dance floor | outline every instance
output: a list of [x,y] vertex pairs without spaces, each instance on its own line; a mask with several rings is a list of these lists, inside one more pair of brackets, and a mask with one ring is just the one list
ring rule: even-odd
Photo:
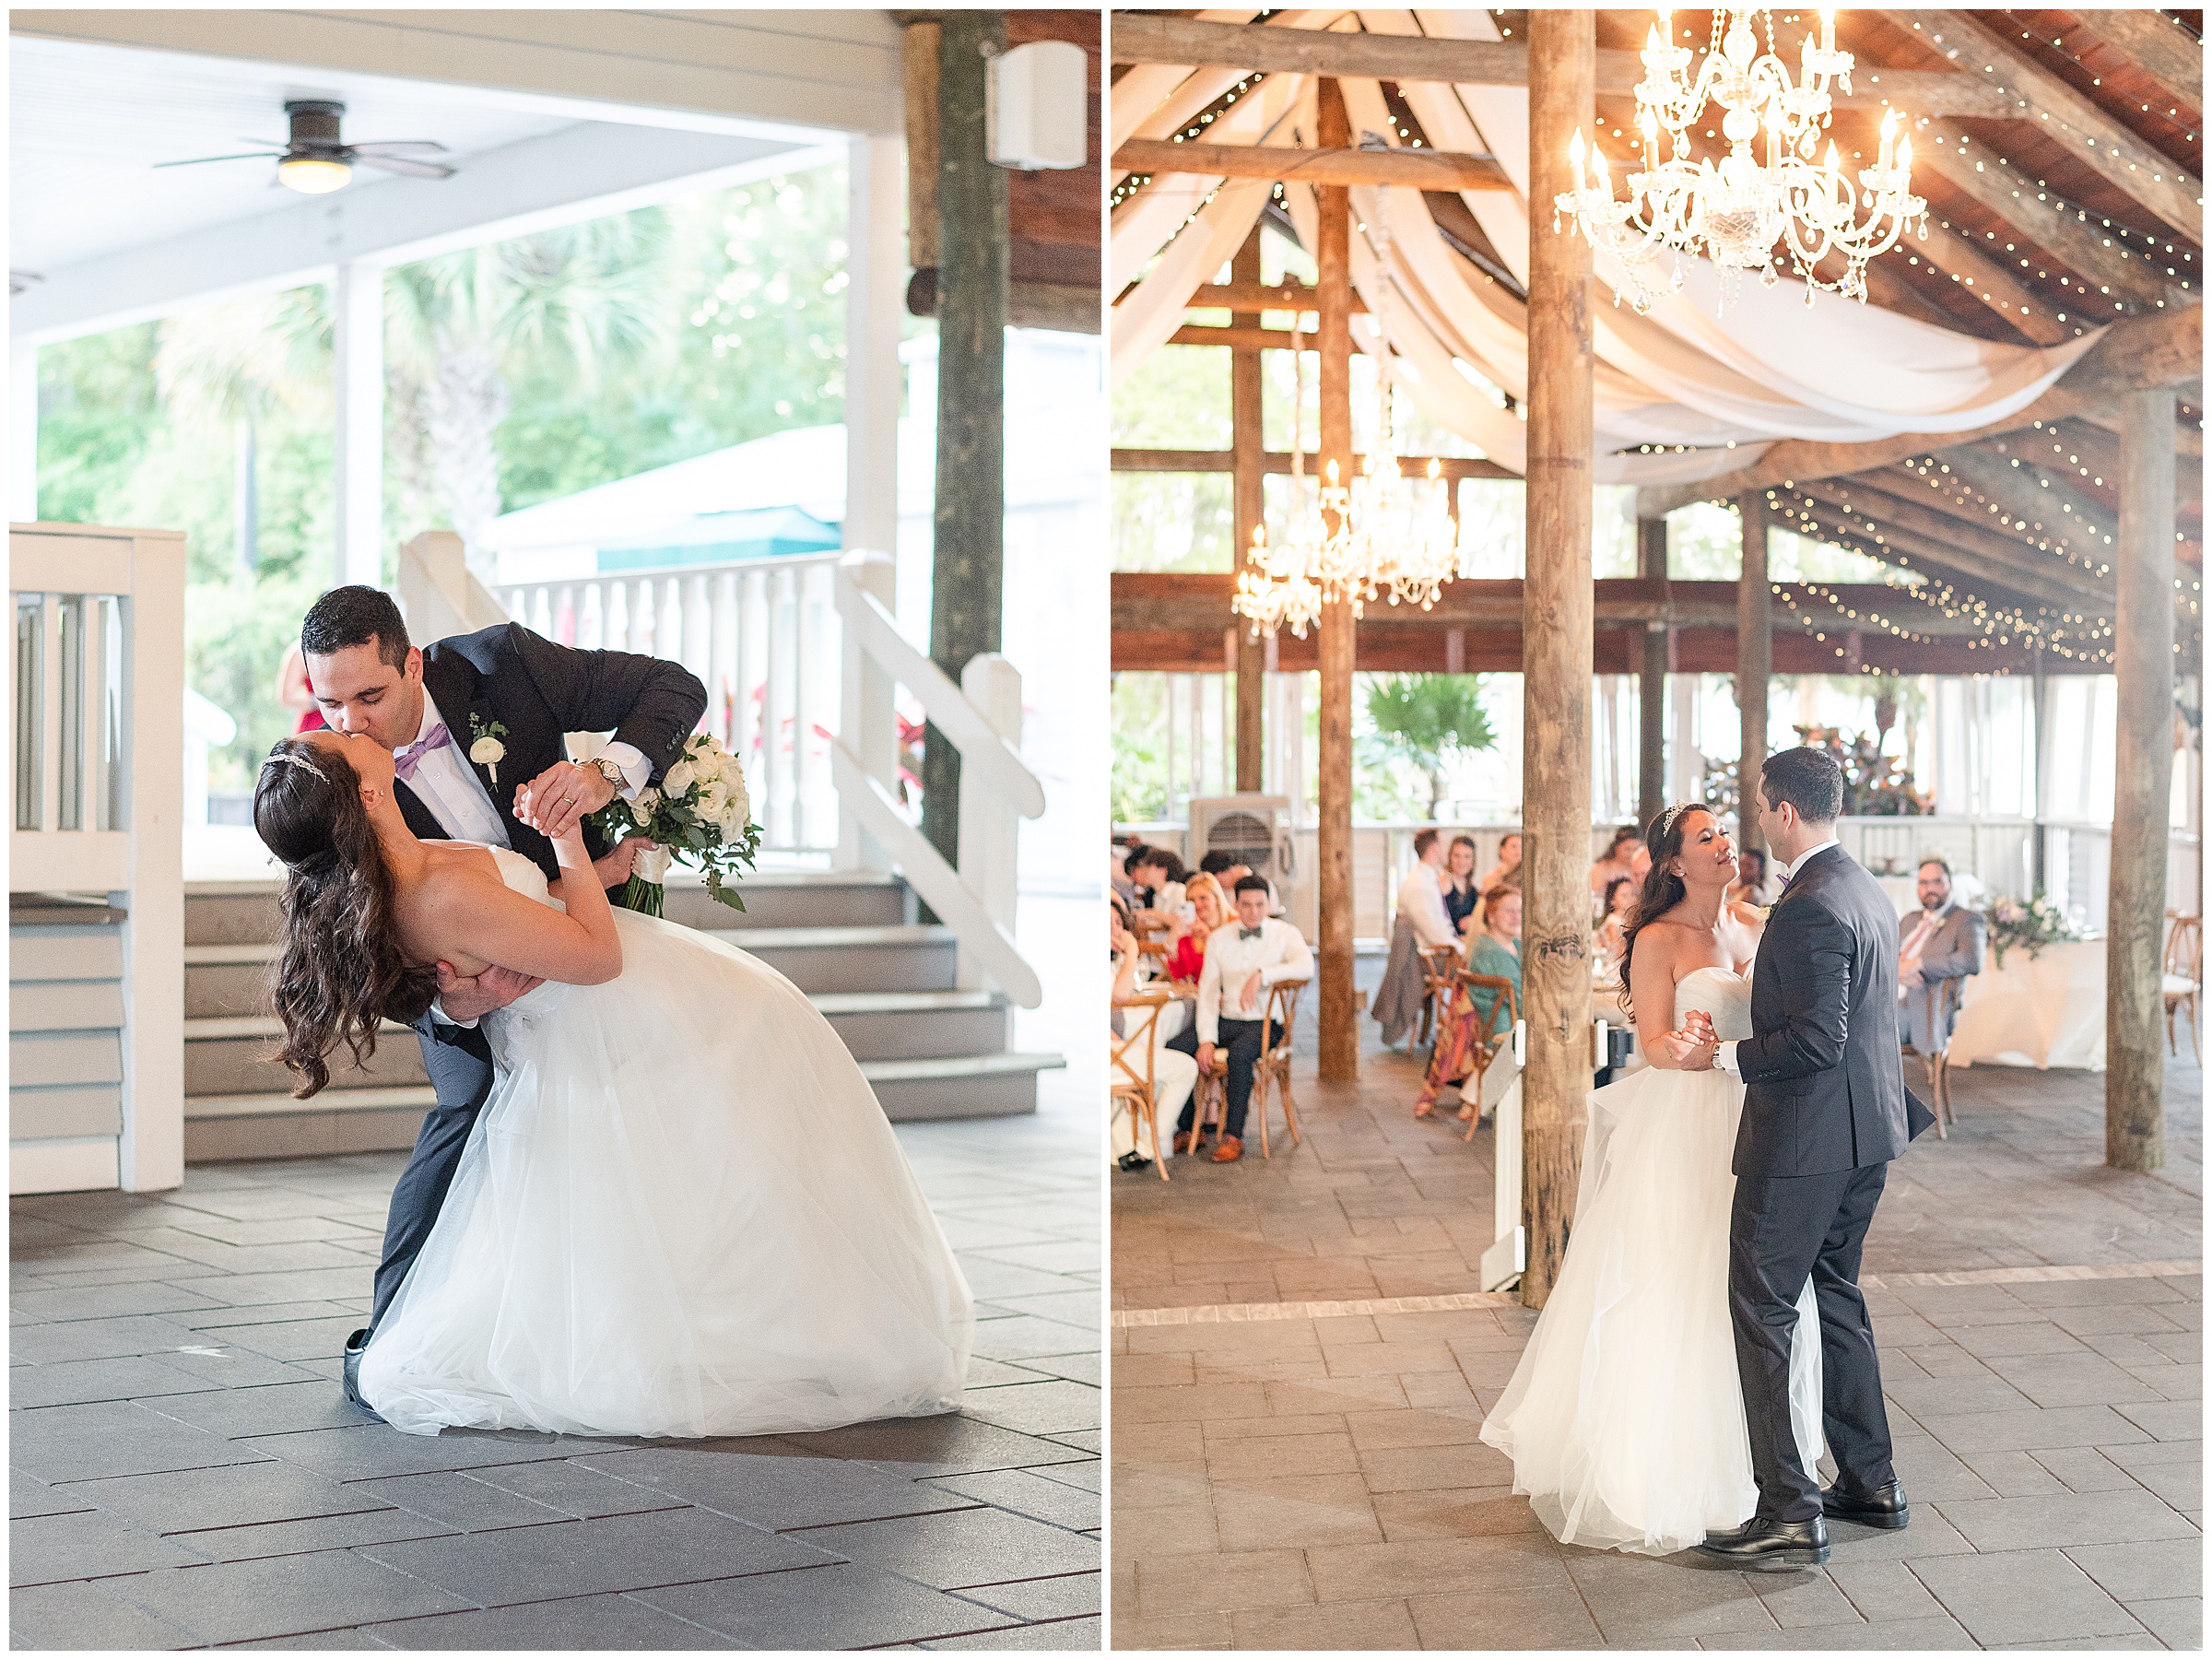
[[1305,1145],[1227,1167],[1178,1160],[1168,1185],[1149,1174],[1114,1177],[1112,1360],[1113,1645],[1118,1648],[1919,1648],[2018,1646],[2190,1648],[2201,1646],[2202,1076],[2186,1046],[2168,1073],[2168,1165],[2153,1176],[2103,1169],[2100,1076],[1977,1068],[1956,1075],[1957,1124],[1947,1142],[1925,1136],[1895,1168],[1865,1264],[1900,1472],[1914,1509],[1902,1534],[1834,1525],[1832,1560],[1821,1570],[1753,1576],[1557,1545],[1512,1488],[1511,1464],[1477,1440],[1479,1423],[1508,1381],[1535,1317],[1509,1301],[1467,1297],[1493,1231],[1490,1132],[1463,1144],[1456,1121],[1411,1118],[1419,1063],[1379,1051],[1364,1019],[1368,1045],[1358,1087],[1321,1087],[1309,1052],[1296,1070]]
[[362,1316],[398,1154],[192,1168],[180,1192],[18,1198],[12,1207],[11,1636],[16,1647],[817,1648],[886,1645],[1097,1649],[1100,1603],[1098,1111],[1067,1073],[1045,1073],[1037,1117],[900,1126],[899,1134],[982,1301],[966,1408],[952,1418],[885,1421],[821,1434],[700,1442],[587,1440],[513,1432],[404,1437],[346,1405],[335,1381],[343,1336]]

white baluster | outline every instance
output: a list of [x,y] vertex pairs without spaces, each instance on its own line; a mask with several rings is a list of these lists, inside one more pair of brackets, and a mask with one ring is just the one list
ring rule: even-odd
[[576,642],[580,649],[600,649],[606,644],[605,584],[595,581],[585,583],[579,618]]
[[802,847],[811,845],[808,803],[810,769],[807,761],[813,740],[814,712],[818,701],[812,682],[818,660],[814,634],[813,570],[803,566],[786,572],[792,584],[794,648],[791,766],[794,844]]
[[713,596],[709,668],[706,681],[710,695],[710,721],[716,735],[733,753],[741,753],[736,703],[740,672],[738,580],[735,571],[724,571],[712,578]]
[[702,572],[687,578],[684,584],[680,663],[709,688],[712,700],[711,664],[712,617],[709,599],[709,578]]
[[769,625],[771,614],[767,573],[755,571],[743,573],[743,606],[740,621],[739,675],[735,683],[736,717],[748,783],[755,798],[755,818],[764,828],[768,825],[769,762],[770,747],[762,731],[770,647]]
[[793,650],[790,632],[795,621],[792,573],[786,566],[774,571],[770,586],[766,702],[763,723],[771,808],[769,839],[780,846],[793,846],[794,836],[792,768],[785,758],[791,732]]
[[604,645],[606,649],[626,651],[630,649],[630,625],[629,586],[626,583],[615,581],[605,583],[606,611]]
[[542,584],[532,590],[530,621],[528,626],[540,636],[550,639],[554,633],[551,596],[549,589]]
[[555,638],[563,645],[571,646],[577,644],[577,618],[573,584],[562,584],[559,590],[554,607]]

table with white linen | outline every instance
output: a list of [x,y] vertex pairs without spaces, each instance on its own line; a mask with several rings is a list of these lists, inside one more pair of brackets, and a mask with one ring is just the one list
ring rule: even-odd
[[1985,955],[1983,972],[1968,980],[1948,1050],[1951,1065],[1992,1065],[2103,1070],[2105,1066],[2105,941],[2066,941],[2044,947],[2033,957],[2023,948],[2007,949],[2002,969],[1996,966],[1994,952]]

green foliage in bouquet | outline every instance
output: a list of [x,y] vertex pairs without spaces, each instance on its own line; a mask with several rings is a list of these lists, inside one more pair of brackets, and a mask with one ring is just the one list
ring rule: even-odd
[[664,914],[664,877],[671,858],[704,871],[709,897],[741,912],[746,909],[734,880],[755,864],[762,830],[750,820],[749,799],[739,761],[712,735],[701,733],[687,740],[682,754],[655,786],[641,791],[634,804],[618,796],[592,818],[610,842],[624,832],[641,835],[657,843],[661,853],[639,854],[644,874],[635,868],[618,899],[623,907],[653,916]]
[[2006,948],[2025,948],[2032,960],[2045,945],[2086,939],[2087,932],[2038,891],[2024,901],[2002,894],[1993,896],[1986,913],[1988,936],[1995,965],[2001,969]]

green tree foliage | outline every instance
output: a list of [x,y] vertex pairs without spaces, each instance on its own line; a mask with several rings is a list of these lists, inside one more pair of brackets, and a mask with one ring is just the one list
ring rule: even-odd
[[1480,677],[1444,674],[1377,676],[1368,681],[1364,706],[1370,731],[1362,736],[1371,751],[1371,763],[1396,761],[1413,769],[1426,784],[1428,818],[1434,819],[1446,795],[1448,768],[1460,757],[1492,748],[1496,738],[1483,708]]

